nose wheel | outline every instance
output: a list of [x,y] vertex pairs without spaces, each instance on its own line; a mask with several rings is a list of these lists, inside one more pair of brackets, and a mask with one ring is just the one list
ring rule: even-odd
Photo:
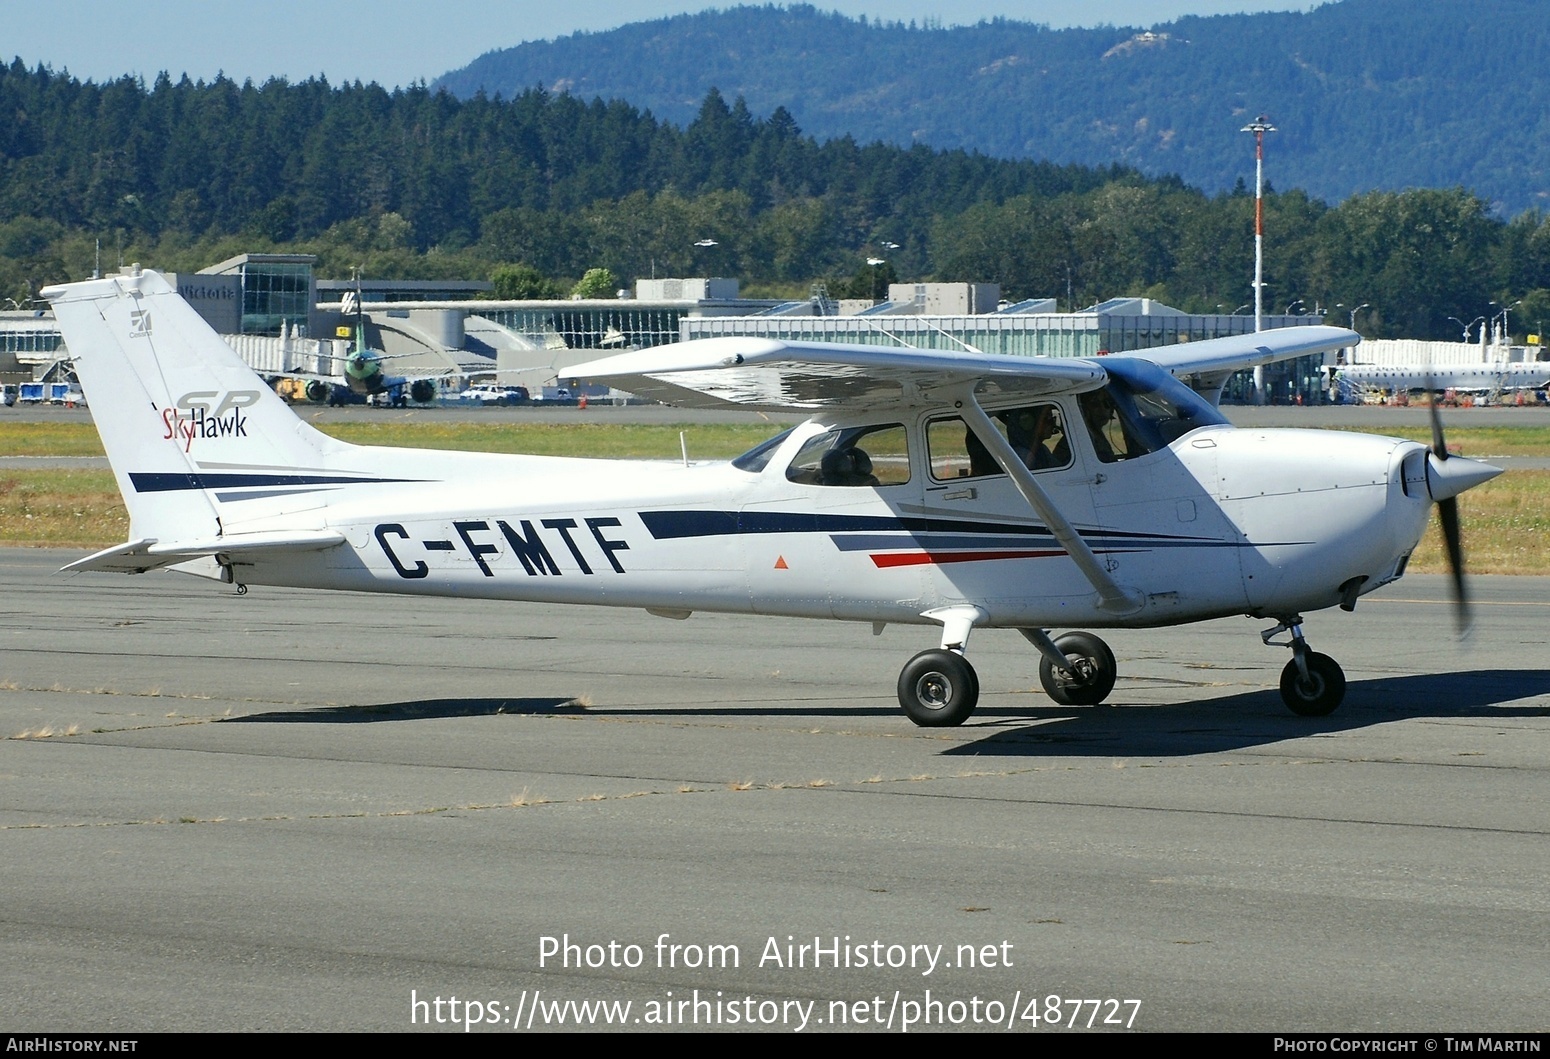
[[[1283,701],[1292,712],[1300,716],[1317,717],[1330,715],[1342,703],[1346,687],[1346,680],[1342,669],[1334,659],[1309,648],[1302,632],[1300,616],[1294,616],[1261,635],[1265,644],[1290,647],[1294,658],[1282,669],[1280,690]],[[1282,632],[1290,632],[1290,642],[1278,643],[1272,638]]]
[[1341,667],[1329,656],[1307,650],[1303,662],[1307,671],[1304,675],[1297,658],[1288,663],[1281,674],[1280,690],[1284,702],[1296,715],[1312,717],[1327,716],[1339,706],[1344,696],[1346,680]]

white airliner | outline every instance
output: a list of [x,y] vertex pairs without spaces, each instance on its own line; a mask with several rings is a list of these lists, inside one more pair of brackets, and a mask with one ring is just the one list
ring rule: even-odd
[[1099,704],[1115,686],[1114,654],[1091,632],[1050,637],[1051,628],[1167,626],[1244,613],[1276,623],[1261,638],[1293,650],[1280,687],[1292,711],[1322,716],[1340,704],[1346,682],[1336,662],[1307,648],[1302,613],[1342,605],[1401,576],[1436,500],[1457,560],[1456,494],[1500,472],[1472,461],[1412,442],[1340,432],[1233,429],[1211,401],[1233,370],[1352,345],[1358,336],[1332,326],[1286,329],[1098,359],[1055,359],[722,338],[625,353],[573,369],[576,375],[685,405],[812,411],[812,418],[729,462],[687,465],[360,447],[333,440],[300,421],[153,271],[48,289],[131,517],[131,539],[65,568],[136,573],[167,566],[239,586],[266,585],[613,605],[681,619],[698,610],[941,626],[940,643],[906,663],[897,684],[902,708],[918,725],[962,724],[978,701],[978,679],[964,652],[975,628],[1018,629],[1036,648],[1044,689],[1061,704]]
[[1354,364],[1328,368],[1339,381],[1351,387],[1381,390],[1457,390],[1492,393],[1501,391],[1543,388],[1550,384],[1550,362],[1476,362],[1459,364],[1440,364],[1429,367],[1421,367]]

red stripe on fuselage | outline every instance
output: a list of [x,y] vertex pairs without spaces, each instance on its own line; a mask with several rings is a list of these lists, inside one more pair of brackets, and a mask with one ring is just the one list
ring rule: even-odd
[[885,568],[920,565],[941,565],[955,563],[1010,559],[1056,557],[1066,555],[1064,549],[1050,550],[959,551],[951,552],[917,552],[872,554],[871,559],[878,568]]

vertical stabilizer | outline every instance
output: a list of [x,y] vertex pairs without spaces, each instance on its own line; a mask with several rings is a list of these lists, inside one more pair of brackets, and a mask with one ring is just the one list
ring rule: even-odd
[[[216,537],[240,528],[230,500],[260,490],[279,497],[275,487],[298,475],[327,470],[330,456],[350,448],[306,426],[177,293],[160,273],[136,269],[128,274],[48,288],[41,293],[51,301],[131,518],[131,537],[166,541]],[[270,516],[278,513],[272,505],[263,505]]]

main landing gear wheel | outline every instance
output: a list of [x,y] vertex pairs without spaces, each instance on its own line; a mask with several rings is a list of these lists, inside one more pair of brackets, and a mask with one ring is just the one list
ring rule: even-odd
[[1283,700],[1290,710],[1297,715],[1311,717],[1327,716],[1339,706],[1345,693],[1346,681],[1342,669],[1335,660],[1325,654],[1309,651],[1304,656],[1308,672],[1305,680],[1295,658],[1282,671],[1280,689]]
[[950,651],[937,649],[925,651],[915,656],[903,667],[898,682],[898,701],[914,724],[925,727],[949,727],[961,725],[971,714],[977,704],[979,686],[976,672],[963,656]]
[[1108,646],[1102,639],[1088,633],[1072,632],[1055,640],[1055,644],[1072,664],[1072,670],[1060,669],[1047,658],[1040,658],[1040,679],[1045,692],[1057,703],[1070,706],[1088,706],[1101,704],[1113,690],[1117,674],[1116,660]]

